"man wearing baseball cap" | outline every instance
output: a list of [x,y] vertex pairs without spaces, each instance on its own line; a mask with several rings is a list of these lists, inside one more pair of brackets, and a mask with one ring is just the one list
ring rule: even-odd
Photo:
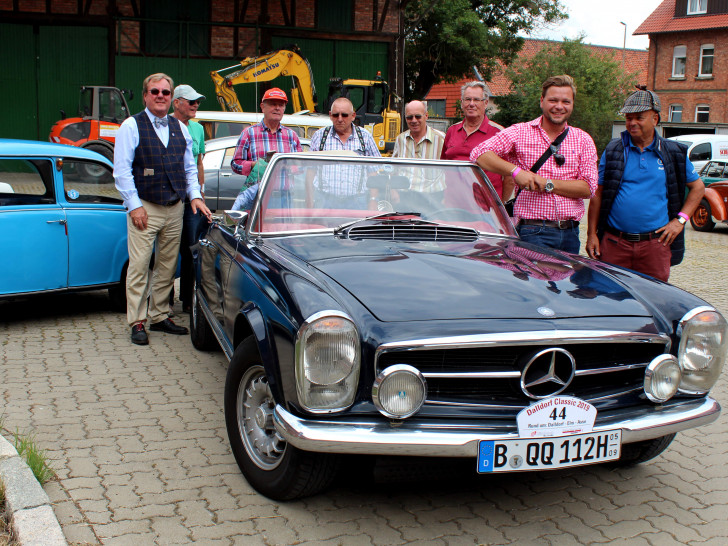
[[657,94],[643,86],[637,86],[638,90],[628,97],[621,111],[626,117],[626,131],[608,144],[600,160],[598,188],[589,205],[586,251],[590,257],[638,271],[664,281],[668,280],[671,266],[681,263],[684,253],[684,227],[704,195],[704,185],[687,156],[687,146],[664,138],[654,130],[660,120],[661,103]]
[[271,88],[264,93],[260,106],[263,114],[262,121],[243,130],[238,141],[236,150],[230,165],[235,173],[245,175],[249,175],[256,161],[265,158],[268,152],[298,152],[302,151],[298,136],[294,131],[282,125],[281,122],[288,100],[284,91],[278,88]]
[[[191,120],[195,117],[201,102],[205,97],[189,85],[184,84],[175,87],[173,95],[173,116],[186,126],[193,140],[192,153],[198,172],[198,180],[204,201],[204,168],[202,160],[205,154],[204,139],[204,130],[200,124]],[[180,288],[180,298],[184,312],[190,312],[191,308],[193,285],[193,265],[190,247],[198,241],[207,224],[206,218],[199,212],[193,212],[188,199],[185,200],[180,249],[181,261]],[[171,295],[173,299],[174,290]]]

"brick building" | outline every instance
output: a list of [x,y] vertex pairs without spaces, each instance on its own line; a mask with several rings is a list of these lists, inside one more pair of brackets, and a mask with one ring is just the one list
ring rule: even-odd
[[648,35],[650,40],[647,86],[659,94],[662,102],[664,122],[692,124],[691,132],[698,132],[701,124],[708,124],[706,132],[714,132],[715,124],[728,123],[728,24],[728,0],[664,0],[656,9],[636,30],[634,34]]
[[[443,83],[433,86],[427,96],[428,106],[438,117],[455,118],[457,104],[460,99],[460,89],[465,82],[474,80],[476,76],[472,76],[453,84],[447,84]],[[597,54],[611,57],[620,62],[624,62],[625,72],[638,74],[638,83],[647,84],[648,51],[642,50],[626,49],[602,46],[587,45],[588,49]],[[488,83],[491,93],[491,103],[490,110],[494,111],[497,106],[498,97],[506,95],[510,92],[510,80],[506,77],[503,65],[500,65],[493,77]],[[546,40],[526,39],[523,47],[519,53],[519,59],[529,59],[542,49],[557,42]]]
[[[3,60],[0,87],[1,96],[13,97],[13,108],[6,110],[0,136],[45,140],[61,108],[71,115],[76,114],[80,86],[85,85],[109,85],[136,91],[129,108],[135,112],[142,108],[140,88],[143,77],[154,72],[166,72],[178,83],[188,83],[207,96],[204,109],[218,109],[209,73],[235,64],[243,57],[257,55],[295,43],[310,61],[317,89],[325,95],[330,77],[373,79],[379,71],[394,89],[403,90],[400,3],[395,0],[217,0],[213,2],[181,0],[0,0],[0,56]],[[255,92],[244,88],[237,92],[246,111],[256,109]],[[284,88],[291,86],[288,79],[281,77],[271,83]]]

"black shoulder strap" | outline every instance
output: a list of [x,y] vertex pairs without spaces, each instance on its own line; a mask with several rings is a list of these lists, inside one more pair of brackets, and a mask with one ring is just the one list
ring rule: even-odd
[[565,131],[560,134],[549,146],[547,149],[532,167],[530,171],[536,174],[538,171],[548,159],[552,154],[552,148],[555,146],[558,150],[558,148],[568,134],[569,128],[568,126]]
[[366,155],[366,149],[363,136],[359,127],[359,126],[355,125],[353,126],[357,135],[359,139],[360,145],[361,145],[362,155]]
[[324,130],[320,143],[319,151],[323,151],[328,136],[330,132],[332,126],[327,126]]

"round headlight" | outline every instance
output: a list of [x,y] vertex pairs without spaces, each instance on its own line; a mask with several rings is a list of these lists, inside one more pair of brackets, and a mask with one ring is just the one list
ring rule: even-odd
[[670,399],[677,391],[680,384],[681,376],[681,370],[677,358],[672,355],[664,354],[653,359],[648,366],[645,373],[644,384],[644,390],[649,400],[656,403],[661,403]]
[[388,367],[379,374],[375,380],[372,391],[373,401],[378,410],[388,418],[404,419],[416,413],[425,401],[427,390],[425,379],[417,369],[409,365],[399,364]]
[[698,312],[692,312],[684,317],[680,324],[680,342],[678,352],[678,359],[682,369],[682,380],[680,386],[681,392],[696,394],[703,394],[708,392],[718,380],[726,358],[726,350],[728,346],[728,324],[721,314],[714,310],[703,308]]

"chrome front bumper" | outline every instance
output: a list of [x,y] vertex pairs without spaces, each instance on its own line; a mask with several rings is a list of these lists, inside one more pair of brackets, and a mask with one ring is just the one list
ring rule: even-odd
[[[476,457],[480,440],[510,440],[519,438],[514,423],[503,423],[499,426],[478,427],[449,421],[433,422],[410,419],[394,425],[383,419],[378,420],[363,418],[342,420],[302,419],[293,415],[279,405],[275,407],[274,420],[277,430],[292,445],[305,451],[353,454],[451,457]],[[721,410],[719,403],[709,398],[667,406],[655,406],[646,412],[644,408],[612,412],[608,418],[598,419],[594,432],[622,429],[622,444],[652,439],[710,423],[717,419]]]

